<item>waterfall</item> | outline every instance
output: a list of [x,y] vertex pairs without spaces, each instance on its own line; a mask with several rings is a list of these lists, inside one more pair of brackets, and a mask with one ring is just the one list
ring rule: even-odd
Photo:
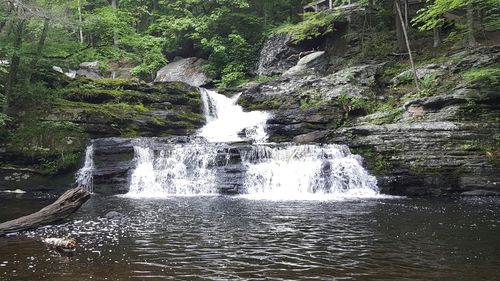
[[170,195],[204,195],[216,193],[215,184],[215,170],[211,169],[215,162],[217,154],[217,146],[201,142],[191,142],[193,143],[168,145],[161,148],[157,151],[145,142],[134,147],[136,167],[132,174],[128,196],[133,197],[164,197]]
[[93,144],[91,144],[86,148],[84,165],[76,174],[76,182],[78,186],[83,188],[87,191],[91,193],[94,193],[93,186],[93,182],[94,162],[93,158],[94,154],[94,148]]
[[349,196],[354,197],[373,196],[378,193],[376,178],[370,175],[361,165],[361,157],[351,154],[347,146],[333,145],[320,146],[316,145],[288,145],[284,147],[272,147],[259,145],[243,155],[243,164],[248,167],[243,185],[246,193],[255,198],[293,198],[298,199],[307,197],[313,194],[322,196],[327,195],[331,197],[344,197]]
[[128,196],[135,198],[150,198],[177,195],[215,195],[228,186],[231,190],[235,185],[239,193],[244,193],[244,197],[270,199],[329,199],[378,196],[377,180],[362,167],[362,157],[351,154],[348,147],[343,145],[304,145],[267,143],[268,137],[264,128],[269,117],[268,113],[258,111],[244,112],[241,106],[236,104],[239,94],[231,99],[212,90],[201,89],[204,111],[207,123],[198,133],[198,137],[191,138],[175,143],[175,137],[164,143],[154,139],[136,140],[134,147],[135,167],[131,174]]
[[269,114],[260,111],[244,112],[241,106],[236,104],[239,94],[232,98],[229,98],[214,91],[201,88],[201,91],[204,108],[204,113],[208,124],[200,130],[199,135],[211,142],[235,142],[249,140],[258,143],[263,143],[267,141],[267,135],[265,131],[265,127]]

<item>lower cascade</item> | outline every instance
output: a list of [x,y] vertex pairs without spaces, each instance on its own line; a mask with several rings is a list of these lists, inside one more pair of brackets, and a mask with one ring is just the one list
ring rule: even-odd
[[368,174],[361,164],[361,157],[351,154],[347,146],[333,145],[320,146],[316,145],[291,145],[281,148],[274,148],[260,144],[244,155],[244,163],[248,167],[243,185],[247,193],[251,195],[269,196],[278,198],[285,197],[300,198],[305,195],[315,194],[322,195],[328,194],[340,196],[346,195],[361,196],[372,196],[378,193],[376,178]]
[[139,145],[134,147],[136,167],[132,174],[130,184],[128,196],[136,197],[159,197],[170,194],[187,195],[214,194],[215,180],[216,175],[214,170],[209,167],[213,165],[218,152],[212,146],[199,143],[191,143],[189,144],[176,144],[171,147],[162,149],[156,153],[152,148],[143,145]]

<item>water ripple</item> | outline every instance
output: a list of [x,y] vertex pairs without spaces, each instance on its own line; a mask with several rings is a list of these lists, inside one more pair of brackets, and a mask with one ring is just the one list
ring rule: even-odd
[[[0,280],[117,280],[434,280],[490,280],[496,278],[496,272],[500,271],[500,230],[497,226],[500,221],[500,201],[492,199],[484,201],[396,199],[376,199],[339,202],[297,201],[274,202],[230,197],[180,197],[161,200],[147,200],[141,201],[118,197],[102,198],[95,197],[79,212],[73,221],[57,226],[46,227],[17,236],[0,240]],[[75,256],[70,258],[61,257],[47,250],[40,240],[44,237],[62,237],[67,235],[79,237],[79,247]],[[103,218],[105,213],[115,209],[126,215],[125,219],[113,221]]]

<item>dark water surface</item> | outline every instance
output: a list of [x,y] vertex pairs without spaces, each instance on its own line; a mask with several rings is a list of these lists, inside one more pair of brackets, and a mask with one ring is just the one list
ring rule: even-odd
[[[12,237],[0,238],[0,280],[274,280],[500,280],[500,198],[469,199],[369,199],[346,201],[259,201],[233,197],[181,197],[159,200],[137,200],[115,197],[94,197],[77,214],[73,221],[64,225],[49,227]],[[46,204],[46,198],[35,200],[23,196],[1,195],[0,220],[5,220],[29,212]],[[39,239],[46,237],[62,237],[70,234],[77,235],[81,241],[74,257],[61,257],[48,250]],[[102,218],[111,209],[128,215],[126,220],[112,222]]]

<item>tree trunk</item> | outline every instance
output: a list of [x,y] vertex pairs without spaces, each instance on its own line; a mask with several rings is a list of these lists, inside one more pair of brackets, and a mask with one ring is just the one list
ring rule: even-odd
[[34,229],[44,225],[55,223],[64,220],[79,209],[90,197],[91,194],[81,188],[76,188],[67,191],[53,203],[49,205],[37,212],[17,219],[6,222],[0,224],[0,236],[25,230]]
[[398,16],[398,12],[396,6],[398,6],[399,2],[398,1],[400,0],[395,0],[395,5],[394,9],[395,17],[396,29],[397,43],[397,47],[399,52],[404,52],[406,48],[405,43],[403,31],[403,22],[402,17],[400,17]]
[[408,29],[409,25],[409,9],[408,0],[404,0],[404,28],[407,29]]
[[45,42],[47,35],[49,27],[49,20],[47,17],[44,21],[44,25],[42,31],[37,47],[37,49],[35,55],[32,60],[31,60],[26,79],[27,84],[29,84],[30,83],[33,72],[37,65],[39,60],[42,55],[42,52],[45,45]]
[[473,4],[469,4],[468,6],[467,4],[467,18],[468,38],[468,43],[469,47],[473,48],[477,46],[476,38],[475,37],[474,18],[474,9]]
[[78,6],[79,24],[79,31],[80,43],[83,44],[84,42],[83,33],[82,24],[83,26],[83,21],[81,9],[81,0],[78,0]]
[[441,45],[441,32],[440,27],[437,27],[437,26],[433,28],[433,37],[434,41],[433,43],[433,47],[437,48],[438,47]]
[[[118,44],[118,34],[116,29],[114,29],[113,32],[113,46],[115,46],[115,48]],[[112,6],[116,11],[117,7],[117,0],[112,0]]]
[[[418,77],[414,63],[409,40],[408,35],[406,29],[401,25],[401,27],[403,31],[405,41],[411,65],[415,83],[417,90],[420,91],[420,89]],[[403,23],[403,17],[400,6],[399,5],[398,0],[394,0],[395,4],[398,15],[400,19],[401,24],[404,24]]]
[[3,113],[7,115],[10,105],[10,101],[12,97],[14,86],[17,81],[17,76],[20,64],[20,60],[19,51],[22,45],[22,42],[25,25],[25,20],[24,19],[17,21],[15,28],[14,55],[13,53],[10,63],[9,75],[8,75],[4,90],[5,96],[5,101],[3,107]]

